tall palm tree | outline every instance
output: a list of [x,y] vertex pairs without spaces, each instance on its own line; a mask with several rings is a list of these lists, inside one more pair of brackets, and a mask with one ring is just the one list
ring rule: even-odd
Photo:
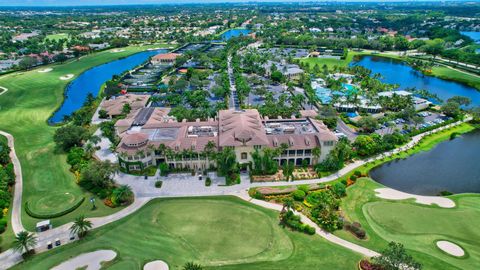
[[81,216],[77,217],[70,228],[70,232],[73,234],[77,234],[79,238],[83,238],[87,233],[89,229],[91,229],[93,225],[92,225],[91,221],[87,220],[84,216]]
[[22,254],[27,253],[34,248],[37,242],[37,238],[35,237],[33,233],[30,233],[26,231],[20,231],[15,237],[15,239],[13,247],[14,250]]
[[210,164],[210,158],[213,157],[214,154],[216,149],[216,145],[214,141],[208,141],[208,142],[205,146],[203,151],[207,159],[207,170]]
[[193,263],[194,262],[189,262],[184,265],[183,270],[201,270],[204,268],[201,265]]
[[320,147],[316,147],[312,149],[312,155],[313,155],[315,159],[315,163],[314,164],[319,162],[319,158],[321,155],[321,149]]

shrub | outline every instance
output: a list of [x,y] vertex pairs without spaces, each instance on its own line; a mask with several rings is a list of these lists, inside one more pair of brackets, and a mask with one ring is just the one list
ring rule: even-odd
[[361,171],[357,170],[355,172],[354,170],[354,175],[358,178],[362,176],[362,175]]
[[305,225],[304,232],[310,235],[314,235],[316,232],[315,228],[311,226],[307,225]]
[[362,259],[360,262],[360,269],[363,270],[384,270],[381,267],[374,264],[370,262],[366,259]]
[[7,225],[7,220],[5,219],[0,219],[0,233],[1,235],[4,231],[5,232]]
[[304,191],[306,193],[310,192],[309,191],[309,186],[307,185],[300,185],[299,187],[298,185],[298,190]]
[[442,191],[438,194],[441,196],[448,196],[453,195],[453,193],[445,190],[446,191]]
[[354,182],[356,182],[356,181],[358,177],[354,175],[352,175],[351,177],[350,175],[350,180]]
[[155,182],[155,187],[157,188],[161,188],[163,183],[163,181],[159,180]]
[[339,198],[345,196],[346,194],[346,185],[342,183],[335,183],[332,187],[332,191],[335,195],[335,196]]
[[207,186],[211,186],[211,182],[212,182],[210,177],[207,177],[205,181],[205,185]]
[[358,238],[360,239],[364,239],[366,236],[366,231],[361,228],[361,224],[357,222],[352,223],[345,221],[344,226],[345,229],[353,234]]
[[303,201],[306,195],[306,193],[302,190],[297,190],[293,192],[292,191],[292,195],[295,200],[299,201]]
[[256,190],[253,194],[253,196],[252,197],[256,199],[263,200],[265,199],[264,193],[263,195],[260,191]]
[[41,219],[47,219],[56,218],[67,214],[72,212],[78,208],[84,201],[86,197],[83,197],[73,205],[71,207],[64,210],[56,213],[46,214],[42,214],[33,212],[29,207],[28,200],[25,204],[25,212],[30,216],[34,218]]

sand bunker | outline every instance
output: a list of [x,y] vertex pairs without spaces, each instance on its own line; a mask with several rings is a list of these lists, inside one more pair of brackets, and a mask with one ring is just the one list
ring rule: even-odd
[[430,205],[435,204],[440,207],[447,208],[452,208],[456,206],[453,200],[447,198],[436,196],[425,196],[417,195],[406,193],[389,188],[380,188],[375,190],[376,196],[384,199],[395,200],[402,200],[412,198],[416,199],[416,203]]
[[46,68],[38,71],[40,73],[45,73],[50,72],[54,69],[50,68]]
[[0,95],[1,95],[7,92],[9,90],[7,88],[3,87],[0,86]]
[[453,256],[460,257],[464,256],[465,254],[464,250],[459,246],[451,242],[447,241],[437,241],[436,243],[437,247],[441,249],[443,251]]
[[126,50],[123,49],[115,49],[110,52],[115,53],[123,52]]
[[116,252],[109,250],[98,250],[96,251],[82,254],[66,261],[57,266],[52,268],[51,270],[68,270],[81,268],[86,266],[88,270],[97,270],[101,269],[101,262],[105,262],[113,260],[117,256]]
[[74,77],[74,75],[72,74],[66,74],[68,75],[61,76],[60,79],[63,80],[68,80]]
[[146,264],[143,269],[146,270],[167,270],[169,269],[168,264],[167,265],[164,261],[158,260],[154,261],[153,261]]

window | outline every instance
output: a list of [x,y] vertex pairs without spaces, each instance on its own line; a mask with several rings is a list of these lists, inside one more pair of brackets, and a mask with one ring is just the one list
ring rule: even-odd
[[323,144],[325,146],[333,146],[334,145],[334,141],[324,141]]
[[294,150],[290,150],[288,151],[289,155],[293,156],[294,154],[295,156],[296,151]]
[[261,149],[261,145],[254,145],[254,149],[260,150]]
[[247,160],[247,153],[246,152],[242,152],[241,155],[241,159],[245,160],[246,158]]
[[297,150],[296,153],[298,155],[303,155],[304,153],[304,151],[302,150]]
[[311,154],[311,150],[310,149],[306,149],[305,151],[305,155],[310,155]]

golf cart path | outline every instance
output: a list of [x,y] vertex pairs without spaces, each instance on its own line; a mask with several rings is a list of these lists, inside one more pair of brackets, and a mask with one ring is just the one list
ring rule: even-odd
[[[127,207],[111,215],[102,217],[88,218],[92,223],[94,229],[126,217],[139,209],[149,201],[155,198],[166,197],[178,197],[231,195],[238,196],[243,199],[247,199],[248,194],[246,190],[251,187],[292,185],[311,184],[327,182],[343,176],[353,170],[369,162],[387,157],[409,149],[418,144],[423,137],[431,134],[460,124],[471,120],[470,117],[463,120],[414,136],[408,144],[393,150],[365,160],[358,160],[349,164],[344,168],[334,174],[321,178],[288,182],[283,181],[251,184],[243,185],[229,186],[220,191],[197,193],[199,194],[183,193],[182,191],[166,195],[154,194],[139,194],[135,188],[132,189],[135,195],[135,201]],[[21,222],[22,177],[20,163],[15,153],[13,140],[13,136],[5,132],[0,131],[1,134],[7,137],[9,145],[12,149],[11,156],[15,168],[16,180],[15,189],[12,206],[12,227],[15,233],[25,230]],[[36,234],[38,240],[36,251],[41,252],[46,251],[47,242],[53,242],[58,238],[64,243],[68,243],[70,238],[70,227],[74,223],[70,222],[59,227]],[[325,238],[326,240],[367,256],[376,256],[378,253],[342,239],[323,231],[314,223],[306,217],[301,215],[303,222],[316,228],[317,234]],[[6,269],[22,261],[21,255],[10,249],[0,254],[0,269]],[[266,202],[255,200],[248,197],[248,201],[267,208],[278,210],[278,206],[270,204]]]
[[[316,234],[322,237],[328,241],[335,244],[339,245],[353,251],[361,254],[368,257],[373,257],[381,255],[374,251],[350,242],[336,236],[330,233],[323,230],[315,223],[307,217],[301,213],[296,211],[292,211],[297,215],[301,216],[301,222],[315,228]],[[262,207],[280,212],[283,208],[282,205],[272,203],[261,200],[251,198],[246,191],[235,195],[244,200],[254,204]]]
[[1,95],[5,94],[8,90],[9,89],[1,86],[0,85],[0,90],[2,90],[2,92],[0,92],[0,96]]

